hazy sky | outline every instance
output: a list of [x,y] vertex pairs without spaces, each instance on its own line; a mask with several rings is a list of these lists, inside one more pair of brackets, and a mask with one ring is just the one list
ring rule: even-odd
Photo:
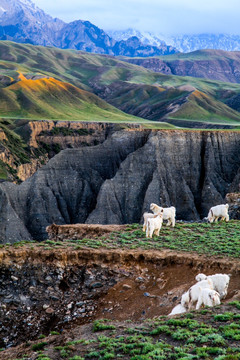
[[59,0],[55,1],[43,0],[32,0],[35,4],[46,12],[54,17],[58,17],[67,22],[80,19],[83,20],[89,20],[97,26],[105,30],[111,29],[122,30],[130,27],[140,30],[166,34],[199,33],[211,32],[216,33],[240,34],[240,0],[203,0],[199,1],[191,0]]

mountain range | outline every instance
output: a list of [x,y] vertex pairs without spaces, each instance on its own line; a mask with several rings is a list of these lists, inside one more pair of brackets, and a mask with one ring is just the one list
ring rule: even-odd
[[0,40],[9,40],[21,43],[27,43],[48,46],[52,46],[67,49],[73,49],[102,54],[132,56],[151,56],[169,54],[177,52],[173,47],[164,45],[165,46],[144,45],[138,38],[134,36],[124,40],[117,41],[110,37],[107,33],[100,29],[89,21],[78,20],[68,23],[66,23],[57,18],[53,18],[40,9],[30,0],[0,0]]
[[139,31],[135,29],[130,28],[126,30],[108,30],[107,33],[113,38],[118,41],[125,40],[133,36],[137,36],[138,38],[143,44],[161,47],[167,46],[166,44],[170,45],[174,48],[181,52],[185,53],[203,49],[218,49],[226,51],[240,51],[240,35],[222,34],[214,34],[210,33],[198,34],[185,34],[172,36],[168,36],[164,34],[155,34],[150,32],[144,31]]

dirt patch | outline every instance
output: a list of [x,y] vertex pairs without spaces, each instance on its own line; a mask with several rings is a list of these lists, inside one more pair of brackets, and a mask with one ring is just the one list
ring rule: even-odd
[[54,240],[78,239],[82,239],[85,237],[99,237],[112,232],[116,231],[125,230],[127,225],[108,225],[82,224],[60,225],[52,224],[46,228],[48,235],[49,239]]
[[[133,321],[142,320],[161,315],[167,315],[172,309],[176,305],[180,302],[182,294],[190,288],[195,282],[195,277],[199,272],[193,267],[183,264],[172,264],[172,267],[166,266],[160,267],[152,265],[138,269],[137,273],[141,275],[134,278],[129,277],[119,282],[113,287],[109,291],[106,296],[100,299],[96,318],[106,318],[114,320],[123,320],[130,319]],[[240,287],[239,274],[234,273],[231,277],[227,298],[223,300],[223,304],[233,298],[238,300]],[[221,271],[211,269],[206,271],[207,276]]]

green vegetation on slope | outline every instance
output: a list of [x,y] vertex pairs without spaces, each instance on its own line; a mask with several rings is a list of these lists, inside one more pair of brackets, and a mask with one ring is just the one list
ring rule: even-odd
[[[174,117],[211,123],[236,124],[240,122],[240,113],[227,106],[224,102],[232,103],[228,100],[240,94],[240,85],[195,78],[165,75],[153,72],[138,66],[111,57],[85,53],[72,50],[63,50],[23,44],[17,44],[2,40],[0,44],[0,82],[2,89],[1,97],[5,96],[10,108],[16,105],[16,94],[11,92],[11,81],[17,81],[18,72],[22,72],[26,78],[31,79],[41,76],[50,77],[73,85],[85,90],[93,92],[114,106],[130,114],[150,120],[159,121]],[[83,120],[84,116],[88,120],[94,120],[94,115],[98,119],[96,104],[87,105],[80,110],[79,104],[75,101],[60,105],[57,110],[56,105],[63,98],[56,99],[48,98],[49,103],[43,105],[47,99],[39,97],[35,94],[27,95],[30,104],[36,101],[39,106],[33,112],[36,118],[43,116],[50,118],[59,117],[58,113],[65,113],[65,119],[72,118]],[[119,122],[125,115],[111,107],[105,109],[110,115],[103,114],[101,109],[99,117],[103,119],[114,118]],[[191,96],[195,88],[203,93],[201,101]],[[26,116],[27,103],[20,99],[20,107],[25,106],[21,116]],[[125,117],[125,121],[141,121],[138,119]],[[25,98],[26,90],[21,89],[21,95]],[[3,116],[7,116],[7,109]],[[55,111],[48,109],[54,107]]]
[[[175,251],[183,251],[216,256],[226,256],[240,258],[240,234],[239,221],[232,220],[227,223],[223,222],[215,223],[211,224],[207,223],[177,223],[174,228],[163,225],[161,229],[159,237],[155,236],[152,239],[146,238],[145,232],[142,231],[142,225],[136,224],[126,225],[126,229],[96,238],[85,238],[77,240],[65,240],[64,243],[51,240],[47,240],[36,244],[35,246],[46,248],[63,247],[72,247],[76,249],[89,248],[124,249],[142,249],[146,250],[155,249],[157,250],[168,249]],[[25,242],[20,242],[10,245],[16,247],[25,245]]]
[[[71,340],[60,334],[46,338],[42,341],[36,342],[26,349],[26,360],[33,351],[37,351],[36,359],[55,360],[59,359],[78,360],[96,359],[101,360],[113,359],[136,360],[199,360],[203,359],[208,360],[240,360],[240,354],[239,342],[240,338],[240,326],[239,322],[240,316],[240,302],[236,301],[226,306],[219,306],[212,309],[207,309],[182,315],[177,318],[169,318],[162,316],[155,319],[149,319],[141,322],[135,323],[127,321],[123,322],[111,321],[104,319],[96,320],[91,329],[85,327],[84,332],[79,329],[75,329],[72,335]],[[15,360],[23,360],[24,358]]]
[[21,76],[19,81],[12,84],[7,87],[0,89],[0,95],[1,99],[0,108],[0,114],[3,116],[40,119],[44,118],[51,119],[75,119],[88,121],[105,120],[130,122],[134,120],[137,121],[133,117],[123,113],[99,98],[95,95],[83,90],[81,90],[71,84],[62,82],[53,78],[33,79],[27,79]]

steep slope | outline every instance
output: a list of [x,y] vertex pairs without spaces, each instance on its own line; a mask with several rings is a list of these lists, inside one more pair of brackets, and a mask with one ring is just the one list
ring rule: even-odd
[[177,207],[177,219],[194,220],[207,215],[210,206],[223,202],[227,192],[236,191],[240,180],[240,132],[180,131],[132,131],[117,131],[102,144],[90,147],[63,150],[21,185],[17,185],[6,182],[0,184],[0,199],[1,203],[0,220],[0,238],[2,242],[33,238],[38,239],[46,238],[46,226],[52,223],[62,224],[77,223],[85,223],[122,224],[140,221],[144,211],[148,210],[151,202],[160,203],[164,206],[173,205]]
[[45,117],[49,119],[68,119],[87,120],[92,119],[96,120],[127,121],[135,120],[129,116],[122,113],[99,98],[95,95],[79,89],[71,84],[62,82],[53,78],[27,79],[21,74],[19,81],[0,90],[1,103],[0,104],[0,115],[12,117],[34,118],[36,119]]
[[59,19],[54,19],[42,10],[35,6],[31,0],[1,0],[0,5],[1,5],[0,20],[0,39],[5,40],[13,40],[22,43],[27,43],[38,44],[46,46],[52,45],[57,46],[57,40],[56,33],[64,26],[64,22]]
[[239,114],[235,110],[231,109],[227,106],[221,102],[207,95],[200,91],[194,90],[188,97],[186,102],[182,105],[180,109],[177,109],[173,114],[169,115],[174,118],[187,119],[193,121],[195,120],[200,121],[208,122],[209,121],[219,123],[224,122],[226,118],[230,118],[233,120],[239,121]]
[[151,70],[162,73],[183,76],[190,76],[235,83],[240,83],[240,73],[239,69],[240,63],[240,52],[228,52],[220,50],[201,50],[185,54],[177,54],[164,57],[143,59],[121,59],[128,61],[133,64],[139,65]]

